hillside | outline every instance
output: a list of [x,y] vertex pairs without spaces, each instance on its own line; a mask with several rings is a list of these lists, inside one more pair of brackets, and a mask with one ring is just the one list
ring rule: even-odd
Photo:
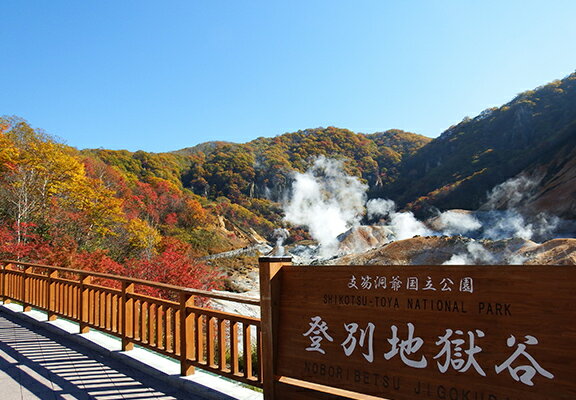
[[292,174],[296,171],[303,172],[312,164],[313,159],[321,155],[346,160],[347,173],[361,177],[371,186],[380,186],[395,179],[397,172],[395,168],[401,160],[429,142],[430,138],[398,130],[392,130],[371,135],[357,134],[351,131],[332,127],[307,130],[284,134],[273,138],[259,138],[245,144],[217,143],[212,142],[207,152],[197,150],[206,146],[195,147],[193,151],[179,151],[175,154],[189,154],[193,159],[192,167],[183,174],[183,184],[198,194],[211,198],[223,196],[235,201],[256,197],[274,200],[280,199],[289,188]]
[[529,210],[545,210],[552,214],[572,219],[576,218],[576,134],[573,134],[570,138],[566,140],[565,144],[551,160],[543,163],[532,168],[526,173],[539,179],[539,184],[536,186],[525,204],[525,208]]
[[[0,117],[0,256],[44,263],[138,276],[180,284],[209,288],[219,285],[218,267],[236,271],[256,262],[252,250],[274,240],[274,229],[284,225],[281,202],[292,194],[295,173],[307,171],[319,156],[340,160],[345,173],[359,178],[361,186],[369,187],[369,196],[394,199],[402,208],[424,215],[436,209],[476,209],[483,207],[506,209],[512,205],[523,212],[536,214],[543,211],[568,219],[576,219],[576,73],[563,79],[521,94],[505,105],[487,110],[473,119],[467,118],[433,140],[413,133],[396,130],[364,134],[334,127],[309,129],[268,138],[262,137],[244,144],[214,141],[169,153],[130,152],[101,149],[80,151],[61,143],[17,117]],[[289,243],[311,238],[303,228],[291,227]],[[488,194],[502,182],[521,182],[523,186],[503,185],[515,195],[493,192],[488,203]],[[206,256],[241,249],[237,260]]]
[[209,289],[222,286],[219,272],[196,260],[209,244],[211,250],[239,245],[231,240],[223,241],[217,229],[206,228],[215,220],[198,197],[184,191],[171,182],[173,175],[181,166],[167,159],[164,167],[156,170],[166,174],[166,180],[149,175],[145,180],[125,171],[149,160],[145,154],[136,154],[133,159],[122,153],[110,153],[109,156],[123,155],[122,160],[128,162],[125,170],[109,166],[102,161],[60,143],[41,131],[32,129],[22,118],[0,118],[0,257],[109,273],[120,274],[192,287]]
[[403,161],[399,167],[398,179],[390,186],[373,191],[372,195],[390,197],[410,209],[423,211],[432,206],[441,209],[457,208],[476,209],[484,203],[491,188],[523,172],[539,180],[532,204],[554,212],[554,193],[564,194],[560,197],[568,202],[561,205],[561,214],[566,217],[575,218],[574,208],[573,183],[572,153],[575,145],[576,127],[576,73],[566,78],[523,93],[501,107],[489,109],[472,119],[468,118],[447,130],[440,136]]
[[399,130],[393,130],[366,135],[332,127],[287,133],[273,138],[260,138],[244,144],[237,144],[225,142],[209,142],[169,153],[155,153],[102,150],[83,150],[83,154],[96,159],[119,172],[130,182],[145,182],[160,179],[185,192],[189,191],[200,197],[211,212],[224,217],[239,230],[255,229],[259,234],[269,239],[273,229],[279,225],[282,217],[278,202],[289,193],[293,172],[303,172],[311,165],[315,158],[321,155],[344,160],[347,173],[360,177],[371,186],[380,187],[395,180],[398,174],[397,167],[402,159],[414,153],[432,139]]

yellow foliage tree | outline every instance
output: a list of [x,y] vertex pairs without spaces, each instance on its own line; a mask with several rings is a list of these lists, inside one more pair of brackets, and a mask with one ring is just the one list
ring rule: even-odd
[[134,218],[128,222],[127,227],[130,245],[135,249],[141,253],[141,255],[148,259],[152,258],[156,253],[156,248],[162,238],[159,232],[145,221],[138,218]]
[[101,181],[86,178],[84,167],[75,149],[56,142],[49,136],[30,127],[26,122],[3,120],[1,125],[4,133],[0,134],[0,144],[2,148],[0,155],[0,163],[6,170],[2,187],[2,199],[5,203],[5,208],[13,217],[16,224],[18,242],[22,241],[23,225],[30,222],[41,223],[46,220],[49,208],[56,202],[73,210],[83,213],[89,225],[94,228],[94,232],[103,235],[112,233],[111,225],[122,220],[121,200],[115,198],[113,192],[104,188]]

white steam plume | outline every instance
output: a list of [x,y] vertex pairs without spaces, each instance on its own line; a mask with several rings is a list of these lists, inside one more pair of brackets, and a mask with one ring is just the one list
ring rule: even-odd
[[483,237],[498,240],[515,237],[529,240],[533,239],[540,240],[546,240],[551,237],[561,221],[557,216],[550,216],[544,213],[540,213],[533,217],[528,218],[524,216],[517,210],[511,209],[504,211],[490,211],[483,217],[484,221],[484,228]]
[[480,222],[475,216],[468,214],[449,210],[440,214],[438,218],[438,226],[444,235],[452,236],[455,235],[463,235],[469,232],[475,231],[483,227]]
[[492,248],[492,252],[481,243],[473,240],[467,244],[465,252],[461,252],[453,255],[450,259],[443,263],[443,265],[471,265],[494,264],[521,265],[526,261],[526,257],[515,251],[522,247],[514,248],[518,246],[519,242],[509,243],[504,249]]
[[524,202],[531,196],[532,196],[535,189],[542,179],[542,177],[531,178],[525,175],[521,175],[510,179],[494,187],[490,192],[487,200],[483,207],[491,210],[498,209],[515,209],[521,207]]
[[[520,211],[533,195],[535,190],[541,181],[543,177],[530,177],[522,175],[506,181],[494,187],[488,195],[487,202],[480,208],[490,210],[485,219],[483,236],[495,240],[514,237],[530,240],[530,239],[543,240],[549,239],[560,224],[560,219],[555,216],[551,216],[545,213],[541,213],[529,218],[525,217]],[[504,208],[504,211],[497,211]]]
[[367,215],[369,219],[373,219],[379,217],[387,217],[390,213],[395,212],[396,206],[395,202],[393,200],[376,198],[378,199],[371,199],[366,203]]
[[396,212],[396,206],[393,200],[386,199],[373,199],[368,201],[366,205],[368,216],[369,218],[384,217],[389,217],[389,226],[393,232],[396,240],[401,240],[411,238],[415,236],[426,236],[434,234],[424,224],[416,219],[412,212]]
[[492,213],[492,222],[487,224],[487,230],[486,228],[482,236],[495,240],[499,240],[512,237],[516,237],[528,240],[532,239],[534,233],[532,225],[526,222],[523,216],[516,211],[512,210],[508,210],[506,211]]
[[[410,212],[399,212],[391,199],[373,199],[366,202],[367,185],[360,182],[358,178],[343,173],[342,162],[319,157],[307,172],[295,174],[290,199],[284,202],[285,220],[292,224],[306,227],[312,236],[319,244],[319,256],[324,258],[344,253],[346,249],[340,249],[338,236],[349,229],[358,226],[365,212],[370,220],[380,219],[380,223],[390,229],[391,233],[387,238],[401,240],[416,236],[445,235],[466,235],[472,238],[498,240],[512,238],[520,238],[526,240],[548,239],[559,224],[560,219],[541,214],[527,218],[518,211],[525,199],[531,197],[540,180],[523,177],[515,178],[495,187],[490,193],[482,212],[447,211],[439,214],[431,223],[434,230],[430,229]],[[524,260],[512,252],[497,251],[493,254],[481,244],[473,241],[467,245],[466,251],[455,254],[445,263],[454,264],[487,264],[497,262],[520,263]],[[277,248],[279,254],[283,246],[280,241]],[[505,211],[500,211],[495,208],[511,207]]]
[[400,212],[390,214],[391,224],[391,228],[395,234],[397,240],[401,240],[411,238],[415,236],[429,236],[434,234],[434,232],[430,230],[421,222],[416,219],[412,212]]
[[461,253],[455,254],[447,261],[442,264],[445,265],[465,265],[486,264],[490,264],[495,263],[496,259],[492,253],[488,250],[481,244],[474,241],[472,241],[467,244],[467,253]]
[[343,170],[341,161],[327,159],[321,155],[306,173],[297,173],[294,178],[292,197],[284,206],[285,220],[295,225],[307,227],[311,235],[320,245],[320,253],[323,257],[335,254],[338,243],[337,236],[353,226],[358,225],[363,214],[367,188],[358,178],[346,175]]
[[287,229],[283,228],[277,228],[273,231],[272,235],[276,240],[276,245],[274,249],[274,255],[276,256],[280,256],[280,257],[285,255],[285,250],[283,245],[285,241],[289,236],[289,232]]

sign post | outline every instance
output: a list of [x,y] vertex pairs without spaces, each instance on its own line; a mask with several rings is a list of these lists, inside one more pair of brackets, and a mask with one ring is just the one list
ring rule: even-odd
[[260,257],[259,262],[261,320],[261,326],[263,347],[262,352],[262,371],[264,395],[265,400],[272,400],[276,398],[275,393],[275,377],[277,346],[278,314],[278,303],[280,287],[280,276],[279,271],[285,266],[291,266],[291,258],[281,257]]
[[576,393],[576,268],[564,266],[292,266],[284,261],[276,263],[261,259],[262,321],[266,357],[271,351],[271,359],[264,363],[265,399],[326,398],[425,400],[488,400],[575,399]]

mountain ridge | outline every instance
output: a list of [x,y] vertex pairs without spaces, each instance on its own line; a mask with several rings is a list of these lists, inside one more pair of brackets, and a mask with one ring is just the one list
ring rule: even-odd
[[[260,199],[258,215],[271,215],[272,203],[280,201],[289,193],[293,174],[306,171],[316,157],[323,156],[341,159],[348,174],[356,176],[370,186],[369,197],[391,198],[401,207],[426,217],[436,209],[476,209],[483,205],[492,187],[520,175],[543,177],[527,206],[554,213],[557,208],[549,193],[564,193],[565,202],[558,213],[563,217],[576,218],[576,205],[572,199],[574,193],[567,189],[572,180],[567,178],[573,169],[570,162],[576,131],[576,73],[522,93],[504,105],[487,109],[474,118],[467,118],[447,129],[435,139],[397,129],[366,134],[335,127],[307,129],[270,137],[261,137],[246,143],[211,141],[168,153],[121,153],[108,150],[88,150],[109,165],[115,165],[136,179],[162,178],[208,199],[227,198],[255,212],[252,199]],[[129,162],[117,160],[113,153],[133,159]]]
[[[170,180],[177,185],[212,200],[223,197],[251,209],[251,199],[278,202],[289,192],[293,173],[303,172],[311,165],[315,157],[324,156],[342,159],[347,173],[358,177],[370,186],[369,197],[391,198],[404,208],[425,216],[436,209],[476,209],[481,206],[494,186],[522,174],[535,177],[535,170],[543,174],[542,187],[551,190],[553,164],[569,165],[561,160],[563,151],[571,151],[575,144],[571,138],[576,134],[576,73],[522,93],[504,105],[487,109],[474,118],[467,118],[446,130],[435,139],[396,129],[366,134],[335,127],[307,129],[271,137],[261,137],[245,143],[211,141],[167,153],[145,153],[119,154],[134,159],[129,162],[115,160],[111,150],[87,150],[108,164],[115,165],[137,178],[146,179],[152,176]],[[553,203],[541,189],[540,202],[531,201],[528,205],[554,212]],[[561,217],[576,218],[576,206],[568,194],[567,205],[562,207]],[[553,179],[562,185],[562,192],[570,193],[561,175]]]
[[[513,210],[532,214],[537,218],[542,212],[576,221],[576,73],[565,78],[521,94],[503,106],[491,108],[448,129],[435,139],[396,129],[366,134],[335,127],[307,129],[272,137],[261,137],[246,143],[214,141],[167,153],[98,149],[78,150],[60,143],[16,117],[0,117],[0,254],[7,259],[16,258],[33,262],[138,276],[207,288],[218,284],[217,267],[221,267],[230,275],[256,264],[256,259],[249,252],[234,260],[210,258],[207,266],[196,261],[202,257],[274,241],[276,228],[286,226],[281,203],[294,192],[292,185],[298,173],[314,174],[308,170],[319,157],[336,159],[335,165],[348,175],[357,177],[362,188],[368,187],[368,197],[392,198],[401,209],[413,211],[417,217],[438,215],[438,210],[454,209],[475,210],[490,202],[491,209],[506,209],[511,206],[504,189],[515,191]],[[305,229],[293,225],[287,242],[305,243],[311,236]],[[190,270],[203,277],[201,282],[187,281]],[[360,232],[367,240],[378,241],[375,231]],[[179,260],[180,271],[168,276],[175,261]],[[494,201],[495,186],[504,194]],[[571,249],[572,241],[560,244]],[[558,260],[554,254],[545,260]]]
[[[473,119],[467,119],[443,132],[440,136],[421,148],[417,153],[405,159],[399,168],[399,179],[385,190],[373,192],[372,196],[388,196],[410,209],[423,211],[432,206],[440,209],[457,208],[476,209],[482,204],[491,188],[524,172],[529,175],[531,171],[553,162],[561,152],[574,147],[574,137],[576,133],[576,73],[567,77],[521,94],[505,105],[486,110]],[[575,218],[575,213],[569,213],[568,217]]]

